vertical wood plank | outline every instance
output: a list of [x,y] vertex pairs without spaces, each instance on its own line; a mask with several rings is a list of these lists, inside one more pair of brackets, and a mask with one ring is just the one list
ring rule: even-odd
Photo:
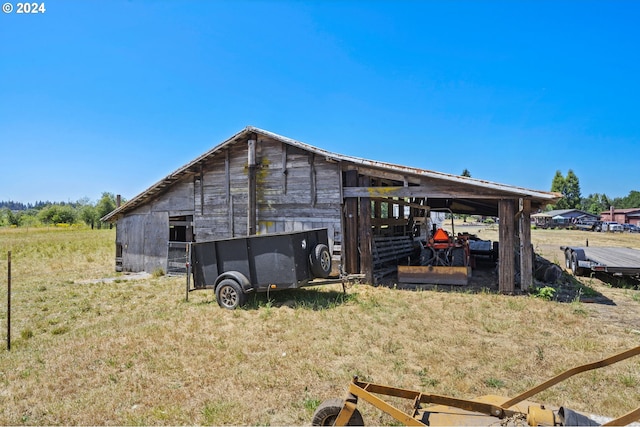
[[201,215],[204,215],[204,169],[202,165],[200,167],[200,178],[199,176],[200,182],[200,201]]
[[521,215],[519,218],[520,252],[521,290],[526,291],[533,285],[533,251],[531,241],[531,203],[530,199],[522,198]]
[[515,212],[515,205],[514,200],[510,199],[499,200],[499,292],[507,294],[513,294],[515,289],[514,283],[515,273],[514,247],[515,241],[515,226],[514,222]]
[[[357,198],[346,198],[344,209],[343,234],[344,238],[343,245],[343,254],[342,252],[344,270],[348,274],[354,274],[359,273],[358,262],[358,202]],[[354,187],[358,185],[358,172],[354,170],[344,171],[345,177],[344,187]]]
[[256,235],[256,220],[257,194],[256,171],[256,140],[251,138],[248,142],[248,186],[247,209],[247,235]]
[[288,173],[287,168],[287,149],[288,145],[286,143],[282,142],[282,166],[283,192],[286,196],[287,192],[287,177]]
[[[364,274],[366,282],[372,284],[374,280],[373,275],[373,269],[372,246],[373,242],[371,226],[371,199],[367,197],[361,197],[359,202],[360,206],[359,215],[359,237],[360,259],[360,273]],[[367,177],[362,177],[360,181],[360,185],[366,187],[370,186],[370,179]]]
[[230,156],[229,151],[227,148],[225,151],[225,196],[228,206],[228,223],[229,237],[235,237],[234,216],[234,206],[233,199],[231,195],[230,165]]
[[316,181],[315,158],[315,154],[311,153],[309,158],[310,168],[310,184],[311,206],[314,207],[316,206],[316,198],[317,200],[316,191],[317,193],[316,186]]

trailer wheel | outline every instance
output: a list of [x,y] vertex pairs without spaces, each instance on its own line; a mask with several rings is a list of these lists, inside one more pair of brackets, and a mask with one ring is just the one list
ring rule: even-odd
[[574,275],[577,276],[584,276],[585,274],[585,269],[581,267],[579,267],[577,257],[575,253],[572,253],[571,258],[571,269]]
[[216,300],[221,308],[232,310],[245,304],[246,297],[240,286],[235,280],[229,279],[223,279],[216,288]]
[[311,271],[314,276],[320,278],[327,278],[331,271],[331,255],[327,246],[323,244],[317,244],[313,249],[310,255],[310,261]]
[[[324,401],[315,411],[312,420],[312,426],[331,426],[334,424],[337,417],[343,406],[343,400],[339,398],[335,398]],[[352,426],[364,426],[362,415],[356,407],[347,425]]]
[[570,250],[565,250],[565,266],[567,270],[573,270],[572,267],[571,253]]

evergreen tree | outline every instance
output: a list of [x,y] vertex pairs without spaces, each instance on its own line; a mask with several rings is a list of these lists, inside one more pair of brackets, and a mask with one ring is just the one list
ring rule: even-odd
[[566,182],[560,170],[557,170],[554,177],[552,181],[551,190],[553,192],[562,193],[563,197],[557,204],[553,206],[553,209],[567,209],[567,203],[565,199],[564,200],[564,195],[566,191]]
[[566,179],[558,169],[552,181],[551,191],[561,193],[563,197],[554,207],[554,209],[578,209],[581,205],[581,194],[579,180],[575,173],[570,169],[567,174]]
[[565,179],[565,187],[564,198],[567,202],[567,207],[570,209],[576,209],[580,208],[581,191],[578,177],[575,174],[570,168]]

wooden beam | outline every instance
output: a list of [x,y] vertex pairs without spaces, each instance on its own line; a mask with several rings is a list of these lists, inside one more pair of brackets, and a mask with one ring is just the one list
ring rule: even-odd
[[[348,274],[359,274],[358,261],[358,198],[345,198],[344,208],[343,229],[344,240],[341,245],[343,249],[342,254],[344,270]],[[345,177],[344,188],[343,190],[358,185],[358,174],[356,170],[349,170],[344,173]]]
[[451,285],[467,285],[471,272],[471,267],[467,267],[461,266],[457,267],[447,266],[408,266],[398,265],[397,275],[399,283],[416,284]]
[[487,199],[503,197],[506,195],[489,190],[481,190],[477,187],[466,190],[453,186],[449,188],[440,188],[433,186],[420,185],[407,187],[401,186],[373,187],[354,187],[344,188],[344,198],[353,197],[367,197],[371,198],[380,197],[386,198],[395,197],[406,198],[404,197],[437,198],[445,198],[452,199],[456,198],[477,199]]
[[247,208],[248,230],[248,235],[256,235],[256,218],[257,198],[256,167],[257,169],[256,160],[256,140],[251,138],[248,142],[248,204]]
[[[407,201],[401,198],[399,199],[395,199],[394,198],[393,203],[401,206],[407,206],[418,209],[424,209],[428,207],[428,206],[417,203]],[[371,200],[376,201],[388,201],[388,199],[384,198],[371,198]]]
[[519,218],[520,256],[520,264],[521,290],[526,291],[533,286],[533,251],[531,241],[531,201],[525,198],[521,200],[521,214]]
[[310,186],[311,206],[315,208],[317,199],[316,194],[316,181],[315,158],[315,154],[311,152],[309,156],[310,172]]
[[[359,199],[360,201],[359,222],[359,238],[360,260],[360,273],[364,275],[366,282],[370,284],[374,284],[373,271],[373,261],[372,250],[373,240],[371,226],[371,218],[372,214],[371,209],[371,199],[364,197]],[[369,177],[361,177],[361,184],[369,185]]]
[[515,236],[515,201],[512,199],[504,199],[499,201],[499,282],[499,292],[507,294],[513,294],[515,289],[514,281],[515,277],[515,256],[514,252]]

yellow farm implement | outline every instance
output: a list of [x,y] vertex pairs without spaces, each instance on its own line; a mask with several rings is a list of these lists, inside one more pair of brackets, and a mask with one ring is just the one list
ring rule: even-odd
[[[528,401],[529,398],[552,386],[577,374],[610,365],[640,354],[640,346],[634,348],[595,362],[572,368],[512,398],[490,395],[483,396],[470,400],[461,399],[359,381],[356,376],[351,383],[345,399],[330,399],[322,403],[315,412],[312,421],[313,425],[327,426],[364,425],[363,418],[357,407],[359,399],[366,401],[404,425],[419,426],[486,426],[490,425],[511,426],[622,426],[640,419],[640,407],[620,417],[601,424],[584,414],[562,407],[557,408]],[[406,413],[386,402],[378,396],[387,396],[411,400],[413,404],[412,413]]]

